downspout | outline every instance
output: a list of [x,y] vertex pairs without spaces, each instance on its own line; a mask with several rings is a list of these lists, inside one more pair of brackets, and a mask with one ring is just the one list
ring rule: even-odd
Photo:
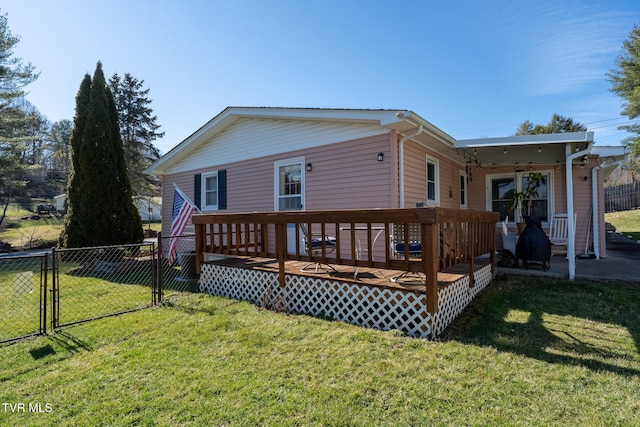
[[597,195],[598,191],[597,173],[601,169],[605,169],[620,165],[620,166],[629,160],[629,155],[627,155],[623,161],[616,161],[609,163],[604,162],[603,164],[595,166],[592,170],[592,208],[593,216],[592,214],[593,228],[593,238],[594,254],[596,259],[600,259],[599,236],[599,208]]
[[569,280],[575,280],[575,233],[572,231],[575,230],[574,208],[573,197],[573,184],[572,161],[576,158],[589,154],[592,148],[592,144],[591,140],[588,144],[587,148],[581,151],[571,154],[572,148],[571,144],[566,144],[566,184],[567,196],[568,236],[567,252],[568,264],[568,270]]
[[398,146],[399,168],[399,207],[402,208],[404,207],[404,190],[405,186],[404,181],[404,143],[409,140],[421,134],[424,126],[420,124],[415,132],[404,137],[399,140]]

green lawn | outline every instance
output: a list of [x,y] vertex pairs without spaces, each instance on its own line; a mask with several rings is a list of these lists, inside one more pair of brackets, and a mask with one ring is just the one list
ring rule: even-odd
[[[64,228],[64,220],[62,216],[43,216],[38,219],[30,219],[29,217],[34,214],[21,208],[15,204],[10,204],[3,224],[0,228],[0,242],[5,242],[11,244],[12,248],[19,249],[29,249],[33,247],[48,246],[52,247],[56,245],[59,237]],[[149,227],[156,232],[161,231],[161,223],[157,222],[151,223],[143,222],[143,229],[147,230]]]
[[[56,335],[36,338],[0,348],[0,402],[26,404],[25,414],[0,410],[0,425],[84,426],[107,425],[249,425],[391,425],[638,425],[640,406],[640,288],[636,286],[571,282],[545,278],[507,277],[494,281],[439,340],[432,342],[326,320],[260,310],[251,304],[199,294],[173,296],[166,305],[69,327]],[[28,413],[29,404],[39,404],[46,413]]]
[[640,240],[640,210],[628,210],[630,211],[613,212],[605,214],[605,221],[611,223],[616,227],[616,231],[625,235],[630,236],[635,240]]

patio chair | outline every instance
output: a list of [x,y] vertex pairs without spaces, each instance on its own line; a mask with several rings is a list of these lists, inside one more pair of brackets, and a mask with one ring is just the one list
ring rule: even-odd
[[[306,225],[300,223],[299,227],[303,235],[303,241],[306,252],[313,256],[318,256],[323,254],[323,246],[324,248],[325,254],[334,252],[336,248],[336,238],[325,235],[317,234],[309,235]],[[333,271],[337,271],[335,268],[328,264],[324,264],[319,262],[311,262],[301,268],[301,271],[306,272],[311,272],[309,268],[313,267],[313,273],[319,273],[321,269],[325,272]]]
[[[415,223],[406,224],[400,223],[393,224],[393,233],[391,246],[392,252],[396,258],[403,259],[417,257],[422,257],[421,228],[421,224]],[[422,273],[415,273],[407,271],[398,276],[391,278],[391,282],[399,283],[404,279],[415,281],[416,278],[419,283],[426,283],[426,276]],[[405,224],[407,227],[407,238],[405,243]],[[410,280],[413,276],[414,280]]]
[[[568,227],[568,213],[560,213],[558,214],[553,214],[550,222],[549,237],[552,247],[552,251],[551,255],[558,254],[567,254],[567,250],[569,234]],[[574,236],[577,219],[577,214],[574,213],[573,232]],[[560,249],[561,250],[554,249],[554,247],[564,247],[564,250]]]

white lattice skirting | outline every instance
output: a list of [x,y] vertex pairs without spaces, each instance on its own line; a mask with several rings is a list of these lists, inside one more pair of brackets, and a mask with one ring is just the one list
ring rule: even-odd
[[203,264],[201,269],[200,284],[201,292],[249,301],[261,306],[274,307],[287,311],[326,317],[352,324],[386,330],[398,329],[411,336],[420,337],[436,336],[455,318],[475,295],[491,281],[491,268],[476,271],[476,286],[468,288],[469,280],[467,276],[444,289],[439,294],[440,311],[436,316],[436,329],[432,327],[432,319],[426,308],[426,295],[402,290],[383,289],[371,286],[341,282],[321,277],[285,275],[285,288],[279,288],[277,273],[208,264]]
[[469,287],[470,280],[469,276],[465,276],[453,283],[438,290],[438,311],[435,317],[434,336],[439,335],[452,322],[475,297],[481,291],[491,282],[492,278],[491,269],[491,264],[475,271],[474,277],[475,283],[473,287]]

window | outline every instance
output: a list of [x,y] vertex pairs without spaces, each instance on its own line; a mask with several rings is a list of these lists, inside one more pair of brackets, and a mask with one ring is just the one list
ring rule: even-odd
[[[530,211],[532,216],[536,216],[543,222],[548,222],[550,217],[549,212],[549,183],[550,181],[549,174],[544,174],[546,179],[544,183],[539,185],[537,191],[537,195],[531,199],[531,204]],[[520,187],[521,189],[526,187],[528,182],[527,174],[521,177]],[[528,202],[526,202],[525,209],[528,209]]]
[[467,208],[467,176],[466,172],[463,171],[459,171],[459,179],[460,201],[460,207],[463,208]]
[[489,177],[490,181],[490,185],[491,211],[500,213],[500,220],[502,221],[507,217],[514,219],[514,211],[510,208],[511,202],[510,198],[515,190],[515,179],[514,175],[509,177]]
[[426,171],[427,201],[427,205],[439,205],[440,200],[439,189],[439,162],[437,159],[426,156]]
[[204,209],[208,210],[213,209],[217,209],[218,203],[218,179],[217,172],[210,174],[203,174],[202,178],[204,183],[203,187],[203,191]]
[[199,209],[204,210],[217,210],[226,209],[226,170],[218,170],[195,175],[194,186],[194,202]]
[[[511,197],[515,191],[520,191],[527,186],[528,178],[528,171],[513,174],[491,175],[487,176],[489,191],[488,209],[494,212],[499,212],[501,221],[508,216],[511,221],[519,221],[522,219],[520,213],[511,208]],[[540,218],[541,222],[546,223],[549,219],[553,208],[552,183],[552,173],[547,171],[541,171],[546,178],[546,182],[538,187],[538,195],[531,200],[531,215]],[[525,202],[525,211],[529,202]]]
[[277,162],[275,164],[275,211],[298,210],[302,210],[303,206],[304,188],[304,159],[294,159]]

